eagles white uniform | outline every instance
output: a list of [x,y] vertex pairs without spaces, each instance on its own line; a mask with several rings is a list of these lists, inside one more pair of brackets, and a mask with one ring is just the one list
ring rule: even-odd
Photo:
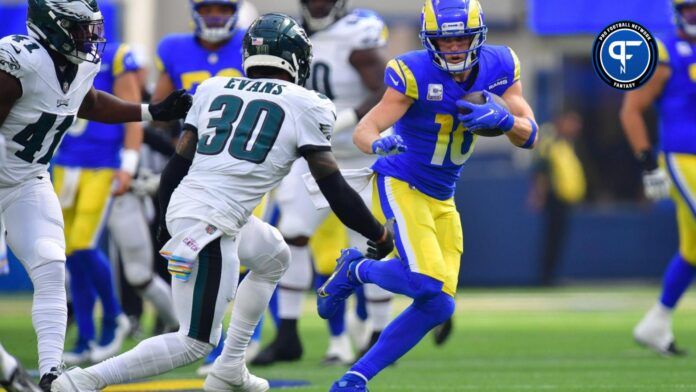
[[7,243],[28,270],[50,261],[65,260],[65,245],[61,210],[47,171],[49,161],[62,140],[63,135],[74,121],[83,99],[92,87],[94,78],[99,70],[99,64],[85,63],[81,64],[72,83],[59,83],[53,61],[46,50],[34,39],[27,36],[15,35],[0,39],[0,69],[21,81],[22,97],[15,103],[0,129],[5,141],[5,161],[0,167],[0,209],[8,230]]
[[99,70],[99,64],[85,63],[79,66],[75,77],[71,83],[61,83],[57,76],[53,60],[45,49],[33,38],[17,35],[0,39],[0,70],[16,78],[21,83],[22,95],[14,104],[5,120],[0,126],[0,134],[4,140],[4,162],[0,162],[0,220],[4,221],[7,232],[7,243],[28,272],[34,286],[32,319],[38,342],[39,371],[42,375],[59,366],[64,345],[67,310],[65,288],[65,242],[61,209],[47,172],[48,163],[61,141],[63,134],[71,126],[85,96],[92,87],[94,78]]
[[[250,238],[256,234],[242,229],[263,196],[277,185],[304,151],[330,150],[330,135],[335,116],[335,107],[329,99],[289,82],[279,80],[214,77],[198,87],[185,127],[197,130],[199,140],[195,157],[187,175],[173,193],[167,212],[167,225],[173,239],[163,249],[170,247],[175,256],[180,245],[176,238],[183,238],[183,252],[193,251],[198,257],[188,281],[173,280],[173,301],[186,309],[180,310],[180,332],[198,340],[217,344],[221,331],[222,316],[236,290],[239,264],[238,253],[239,239]],[[207,234],[189,231],[200,222],[204,222]],[[252,226],[269,226],[255,219]],[[281,236],[276,236],[275,241],[282,244]]]
[[[342,109],[354,109],[363,103],[372,93],[363,83],[360,75],[350,62],[350,56],[355,51],[383,48],[386,44],[387,32],[385,24],[377,14],[369,10],[357,9],[325,29],[315,33],[310,37],[313,47],[312,71],[309,80],[309,87],[321,92],[333,100],[339,114]],[[309,171],[305,161],[297,161],[293,167],[289,176],[285,178],[275,193],[281,216],[278,228],[286,239],[301,237],[311,237],[326,218],[331,210],[327,208],[318,210],[312,203],[301,176]],[[298,318],[301,307],[299,299],[289,299],[293,292],[307,289],[312,283],[312,267],[308,252],[300,247],[292,247],[293,255],[291,266],[280,282],[281,290],[279,307],[281,318]],[[341,169],[357,169],[371,166],[375,159],[374,155],[363,154],[352,142],[353,130],[346,130],[333,136],[332,149]],[[367,298],[380,302],[390,298],[390,294],[374,285],[366,285]],[[366,251],[366,241],[357,233],[349,229],[350,247],[356,247],[362,251]],[[372,187],[368,187],[360,193],[367,206],[372,205],[371,194]]]
[[[365,10],[356,10],[325,29],[315,33],[310,37],[313,47],[312,71],[308,83],[308,87],[317,90],[333,100],[339,113],[343,109],[358,107],[372,92],[364,85],[358,72],[350,63],[349,57],[355,51],[379,48],[386,46],[386,28],[384,23],[375,12]],[[305,162],[298,161],[293,168],[291,173],[282,183],[276,193],[281,213],[279,228],[285,238],[310,237],[327,216],[329,209],[317,210],[310,199],[301,176],[309,171]],[[347,130],[333,136],[332,149],[342,169],[353,169],[370,167],[374,161],[374,157],[360,152],[352,141],[352,131]],[[362,195],[367,205],[371,205],[371,196],[369,191]],[[363,242],[358,235],[353,237]],[[362,242],[360,248],[365,247]]]

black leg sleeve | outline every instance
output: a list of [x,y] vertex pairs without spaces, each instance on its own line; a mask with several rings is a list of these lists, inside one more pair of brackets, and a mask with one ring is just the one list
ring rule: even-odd
[[181,181],[187,174],[192,162],[178,154],[174,154],[165,167],[161,175],[160,184],[157,195],[160,208],[160,225],[158,233],[158,241],[161,245],[168,240],[170,236],[166,228],[166,214],[168,205],[172,194]]

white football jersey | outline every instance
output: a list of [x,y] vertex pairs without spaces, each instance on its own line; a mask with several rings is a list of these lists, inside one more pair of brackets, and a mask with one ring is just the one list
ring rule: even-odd
[[0,132],[6,139],[6,154],[5,162],[0,168],[0,187],[16,185],[36,176],[45,175],[49,162],[60,143],[64,134],[74,121],[83,100],[93,85],[93,81],[99,70],[99,64],[85,63],[79,65],[76,77],[71,84],[61,85],[56,74],[54,63],[48,52],[34,39],[27,36],[15,35],[6,37],[0,40],[0,69],[19,80],[22,88],[22,96],[14,105],[4,122],[0,126]]
[[185,128],[196,129],[198,136],[198,145],[190,170],[176,190],[172,198],[181,200],[178,193],[193,201],[188,207],[168,209],[167,221],[180,217],[199,219],[215,225],[228,234],[234,233],[246,220],[265,194],[272,190],[288,173],[293,162],[301,156],[302,151],[331,150],[330,138],[335,119],[335,106],[328,98],[290,82],[273,79],[258,79],[214,77],[199,86],[194,97],[193,105],[185,121]]
[[[310,39],[313,47],[313,57],[311,73],[308,83],[308,87],[318,91],[330,98],[335,104],[338,112],[346,108],[355,108],[364,102],[371,93],[364,85],[358,72],[351,64],[349,58],[354,51],[381,48],[385,46],[388,33],[385,24],[377,14],[372,11],[363,9],[357,9],[325,29],[311,35]],[[336,135],[332,143],[336,157],[352,156],[356,154],[361,154],[353,144],[352,139],[352,132],[345,131]]]

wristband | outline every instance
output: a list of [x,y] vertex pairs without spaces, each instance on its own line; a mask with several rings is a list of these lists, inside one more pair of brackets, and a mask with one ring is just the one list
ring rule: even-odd
[[658,168],[657,160],[652,150],[643,150],[636,155],[636,159],[638,160],[640,164],[642,169],[647,172],[652,171]]
[[521,146],[520,147],[522,148],[529,149],[533,146],[537,136],[538,130],[538,126],[535,121],[528,117],[527,118],[531,124],[532,130],[530,136],[525,143]]
[[141,121],[153,121],[153,119],[152,115],[149,110],[149,104],[142,104],[141,107]]
[[125,172],[132,176],[134,176],[137,170],[139,158],[139,152],[133,149],[123,149],[121,156],[121,163],[120,170]]
[[343,131],[352,129],[358,122],[358,117],[356,111],[352,108],[348,108],[340,111],[337,114],[333,134],[337,134]]

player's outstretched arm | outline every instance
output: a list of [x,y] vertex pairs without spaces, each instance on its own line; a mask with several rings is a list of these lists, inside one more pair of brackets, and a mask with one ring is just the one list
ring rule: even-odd
[[[121,160],[121,168],[114,173],[117,186],[113,193],[116,196],[124,194],[129,190],[133,177],[137,170],[140,148],[142,144],[144,136],[144,131],[142,125],[138,122],[125,124],[125,130],[123,144],[123,150]],[[113,85],[114,95],[119,98],[132,103],[140,103],[142,99],[138,77],[136,72],[127,72],[118,76]]]
[[176,90],[161,102],[156,104],[136,104],[125,101],[105,92],[92,88],[86,96],[79,110],[78,117],[93,121],[112,124],[117,123],[137,122],[144,121],[169,121],[184,118],[192,103],[192,97],[184,90]]
[[392,126],[398,120],[405,114],[413,103],[413,99],[401,93],[390,87],[388,87],[382,98],[362,119],[357,126],[353,138],[354,143],[359,149],[365,153],[370,154],[376,153],[373,147],[376,141],[380,139],[380,133]]
[[377,258],[386,257],[393,249],[393,235],[388,229],[377,221],[356,191],[350,187],[341,174],[333,154],[329,151],[313,151],[305,154],[304,156],[308,163],[312,175],[316,181],[322,193],[327,200],[331,208],[344,225],[376,243],[378,251]]
[[2,125],[9,114],[16,101],[20,99],[23,93],[22,86],[18,79],[0,70],[0,127]]
[[533,111],[523,95],[521,82],[517,81],[510,87],[505,92],[502,97],[510,108],[510,113],[514,118],[514,122],[511,129],[504,133],[515,146],[531,149],[535,147],[539,137],[538,128]]

